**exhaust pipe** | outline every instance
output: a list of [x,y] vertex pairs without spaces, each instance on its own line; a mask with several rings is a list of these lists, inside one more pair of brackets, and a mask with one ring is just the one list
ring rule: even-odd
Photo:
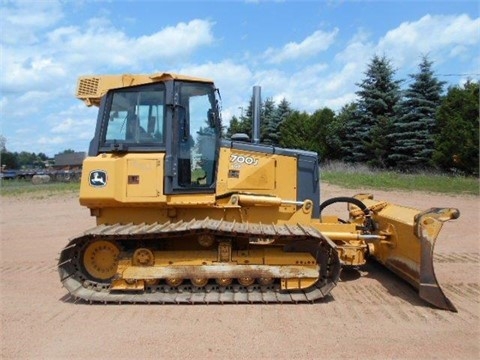
[[259,86],[254,86],[253,89],[253,102],[252,107],[253,105],[252,114],[253,119],[252,134],[252,138],[253,138],[252,142],[255,144],[259,144],[260,142],[260,127],[261,99],[261,87]]

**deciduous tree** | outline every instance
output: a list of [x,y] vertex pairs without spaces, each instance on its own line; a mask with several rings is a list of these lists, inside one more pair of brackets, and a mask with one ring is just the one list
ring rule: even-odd
[[437,116],[439,131],[435,138],[435,149],[433,157],[435,164],[445,171],[450,171],[476,175],[478,176],[479,171],[479,83],[470,81],[461,86],[449,88],[448,92],[439,109]]

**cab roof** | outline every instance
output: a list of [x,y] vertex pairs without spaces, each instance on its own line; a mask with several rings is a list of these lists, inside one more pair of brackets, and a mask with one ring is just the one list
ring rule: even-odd
[[76,92],[76,97],[84,101],[87,106],[99,106],[102,96],[106,94],[109,90],[151,83],[173,80],[180,80],[214,84],[212,80],[205,78],[191,76],[173,73],[165,73],[143,74],[129,74],[107,75],[92,75],[80,76],[78,80]]

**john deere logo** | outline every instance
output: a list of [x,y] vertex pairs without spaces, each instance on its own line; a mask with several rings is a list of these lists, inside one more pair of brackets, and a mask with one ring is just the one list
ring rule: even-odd
[[90,172],[89,178],[89,182],[91,186],[96,187],[102,187],[106,186],[107,182],[107,174],[105,171],[101,170],[95,170]]

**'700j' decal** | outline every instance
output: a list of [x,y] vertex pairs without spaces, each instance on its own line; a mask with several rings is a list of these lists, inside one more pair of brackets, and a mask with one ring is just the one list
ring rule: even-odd
[[258,165],[258,159],[250,156],[246,156],[234,154],[231,154],[230,157],[230,162],[237,166],[241,166],[243,164],[255,166]]

